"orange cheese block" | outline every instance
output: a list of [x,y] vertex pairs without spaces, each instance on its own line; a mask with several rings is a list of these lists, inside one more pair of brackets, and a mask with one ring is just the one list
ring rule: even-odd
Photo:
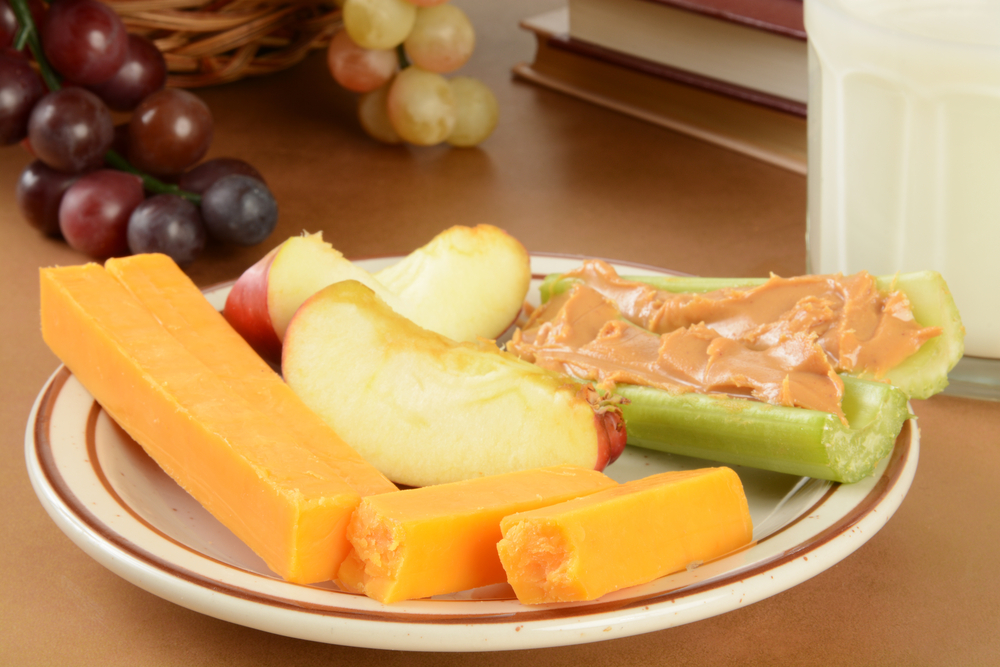
[[749,544],[752,540],[752,522],[740,479],[730,468],[710,468],[698,470],[661,473],[579,499],[505,517],[501,523],[503,539],[496,545],[508,579],[520,601],[529,604],[592,600],[617,589],[645,583],[698,562],[713,559]]
[[331,580],[349,549],[345,529],[361,497],[329,464],[298,442],[296,437],[270,416],[256,410],[185,349],[119,282],[95,263],[83,266],[41,269],[41,315],[43,339],[106,410],[171,477],[260,556],[270,568],[287,580],[304,583]]
[[337,433],[302,401],[281,378],[228,323],[173,260],[163,254],[141,254],[128,257],[106,260],[105,269],[128,289],[187,350],[208,367],[234,392],[246,400],[251,406],[283,423],[301,443],[332,467],[362,496],[395,491],[397,487],[341,439]]
[[354,548],[340,569],[339,578],[342,585],[351,592],[363,593],[384,603],[450,593],[505,581],[506,576],[497,554],[497,542],[501,539],[500,520],[506,515],[576,498],[618,485],[612,479],[594,470],[569,465],[529,470],[401,491],[362,499],[348,529],[348,538]]

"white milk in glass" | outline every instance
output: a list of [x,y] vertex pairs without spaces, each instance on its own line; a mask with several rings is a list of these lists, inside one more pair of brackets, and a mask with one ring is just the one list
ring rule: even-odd
[[949,284],[966,326],[966,355],[1000,359],[1000,0],[805,0],[805,22],[810,44],[808,215],[808,259],[811,273],[868,271],[877,275],[932,269],[939,271]]

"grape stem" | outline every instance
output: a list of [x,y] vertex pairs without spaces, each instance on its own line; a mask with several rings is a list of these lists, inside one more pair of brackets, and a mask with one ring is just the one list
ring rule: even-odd
[[158,194],[174,194],[190,201],[197,206],[201,204],[201,195],[183,190],[176,185],[165,183],[131,165],[124,157],[114,150],[109,150],[104,157],[105,161],[116,169],[133,174],[141,178],[145,190]]
[[27,0],[9,0],[20,27],[16,36],[15,46],[20,50],[27,45],[39,65],[42,78],[50,91],[57,91],[62,87],[58,77],[45,58],[38,33],[30,10],[27,4]]
[[[49,91],[54,92],[61,89],[60,79],[45,57],[34,20],[26,0],[9,0],[20,27],[16,36],[15,45],[20,51],[27,44],[39,67],[40,73]],[[195,193],[185,191],[175,185],[165,183],[131,165],[124,157],[114,150],[108,150],[104,157],[105,162],[116,169],[134,174],[142,179],[145,190],[157,194],[174,194],[182,197],[200,206],[201,196]]]
[[411,64],[403,44],[399,44],[396,48],[396,52],[400,70],[403,70],[410,66]]

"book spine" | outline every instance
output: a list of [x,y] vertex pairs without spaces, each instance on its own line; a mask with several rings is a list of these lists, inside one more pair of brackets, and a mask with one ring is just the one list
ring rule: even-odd
[[727,21],[805,41],[803,0],[644,0],[656,4],[660,4],[721,20]]
[[617,66],[641,72],[650,76],[704,89],[728,97],[757,104],[790,114],[805,118],[807,114],[807,104],[741,86],[618,52],[563,35],[551,35],[546,37],[549,46],[591,58],[604,61]]

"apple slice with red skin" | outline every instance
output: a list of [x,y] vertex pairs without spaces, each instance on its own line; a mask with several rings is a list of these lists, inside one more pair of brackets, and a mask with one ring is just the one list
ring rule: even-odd
[[348,279],[358,280],[374,289],[394,308],[405,314],[405,307],[401,300],[384,288],[368,272],[349,261],[338,251],[322,240],[322,233],[289,238],[244,272],[234,285],[227,298],[223,313],[228,322],[239,332],[262,357],[272,362],[280,362],[282,342],[287,326],[295,311],[308,297],[331,283]]
[[227,297],[223,313],[229,323],[251,346],[262,357],[270,361],[280,360],[282,343],[275,332],[268,309],[267,296],[268,276],[273,259],[282,246],[278,246],[270,251],[260,260],[245,271],[234,285]]
[[522,244],[504,231],[489,225],[472,227],[455,226],[446,230],[396,264],[373,276],[348,260],[318,234],[290,238],[245,272],[233,287],[224,309],[225,317],[264,358],[278,362],[285,330],[293,314],[306,298],[328,285],[341,280],[354,279],[369,286],[396,311],[426,328],[459,341],[498,338],[517,318],[530,283],[530,259]]
[[551,465],[572,464],[601,470],[616,459],[625,447],[626,433],[620,413],[612,402],[600,399],[593,387],[536,366],[500,350],[491,341],[458,342],[423,328],[394,312],[370,289],[353,280],[332,284],[308,299],[295,314],[285,334],[282,367],[288,385],[368,461],[399,485],[422,486]]

